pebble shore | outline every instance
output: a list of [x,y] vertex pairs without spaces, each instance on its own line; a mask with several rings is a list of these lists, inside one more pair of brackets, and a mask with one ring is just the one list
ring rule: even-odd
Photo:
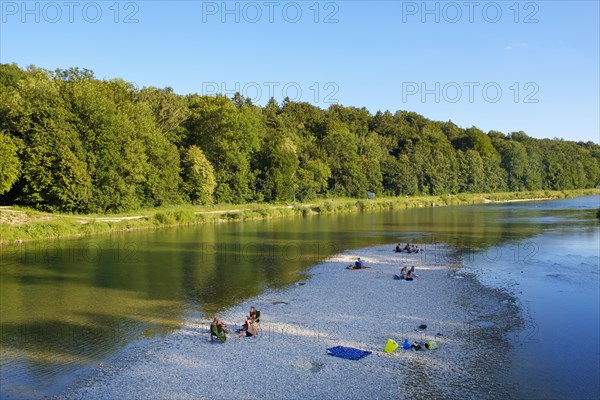
[[[282,291],[268,291],[218,315],[233,329],[240,325],[252,305],[261,311],[261,327],[258,337],[236,339],[231,334],[226,342],[210,341],[209,318],[191,318],[181,329],[130,348],[118,357],[102,365],[72,385],[56,398],[77,399],[363,399],[510,399],[514,390],[501,378],[510,365],[510,352],[513,348],[506,335],[521,323],[513,298],[507,293],[485,287],[445,256],[442,261],[433,256],[442,246],[431,247],[418,254],[399,254],[392,251],[393,244],[346,251],[328,259],[310,269],[307,278]],[[339,345],[372,351],[371,355],[359,360],[348,360],[328,355],[325,349]],[[416,351],[401,349],[405,338],[410,342],[434,340],[439,343],[439,349]],[[401,267],[415,265],[418,278],[412,282],[393,280]],[[344,269],[360,256],[370,268],[359,270]],[[383,352],[388,339],[396,341],[400,347],[393,353]]]

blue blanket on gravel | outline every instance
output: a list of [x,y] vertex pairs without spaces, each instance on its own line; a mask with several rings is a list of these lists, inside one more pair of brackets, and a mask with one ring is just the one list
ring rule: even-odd
[[372,353],[371,351],[366,351],[354,348],[341,346],[336,346],[331,348],[327,349],[327,353],[330,355],[339,357],[347,359],[356,360],[360,359]]

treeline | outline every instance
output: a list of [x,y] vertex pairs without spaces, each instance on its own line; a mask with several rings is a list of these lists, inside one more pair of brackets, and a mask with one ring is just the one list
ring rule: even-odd
[[450,122],[431,121],[413,112],[402,111],[369,113],[366,109],[333,105],[324,110],[309,104],[284,100],[280,106],[272,99],[263,108],[238,95],[231,99],[222,96],[176,95],[171,89],[139,88],[121,79],[99,80],[88,70],[76,69],[49,71],[33,67],[24,70],[15,65],[3,64],[0,68],[0,200],[5,204],[21,204],[43,209],[82,213],[113,213],[168,204],[189,203],[193,204],[309,201],[314,198],[340,196],[364,198],[368,192],[393,196],[404,195],[589,188],[600,184],[600,146],[596,144],[532,138],[521,132],[506,134],[494,131],[485,133],[475,127],[463,129]]

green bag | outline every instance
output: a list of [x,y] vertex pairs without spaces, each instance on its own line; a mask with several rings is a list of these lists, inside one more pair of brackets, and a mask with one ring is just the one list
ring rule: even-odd
[[426,348],[430,350],[433,350],[438,348],[438,343],[435,341],[428,341],[426,344]]

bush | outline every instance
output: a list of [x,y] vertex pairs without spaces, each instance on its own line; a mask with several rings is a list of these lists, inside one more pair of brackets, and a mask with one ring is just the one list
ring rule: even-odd
[[195,221],[195,217],[194,213],[190,211],[185,211],[179,210],[172,213],[175,220],[179,223],[188,224],[194,223]]
[[266,209],[262,208],[260,209],[255,210],[255,212],[261,216],[263,218],[267,218],[269,217],[269,213]]
[[355,204],[356,208],[361,212],[364,212],[367,207],[364,201],[360,200],[362,201],[357,201]]
[[175,222],[175,218],[173,216],[170,212],[158,212],[154,214],[153,218],[153,222],[156,224],[161,225],[165,225],[172,224]]
[[226,219],[231,220],[240,220],[241,218],[241,214],[237,212],[229,212],[224,215]]

